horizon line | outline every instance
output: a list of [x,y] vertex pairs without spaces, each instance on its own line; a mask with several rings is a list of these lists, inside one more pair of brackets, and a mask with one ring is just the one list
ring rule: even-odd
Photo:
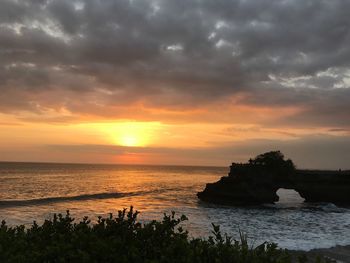
[[[102,165],[113,166],[118,166],[116,165],[125,166],[147,166],[174,167],[192,167],[213,168],[230,168],[231,164],[227,166],[204,165],[197,165],[191,164],[193,165],[187,164],[189,165],[183,164],[146,164],[136,163],[132,164],[124,163],[105,163],[73,162],[65,162],[43,161],[12,161],[0,160],[0,164],[5,163],[10,163],[17,164],[15,163],[34,164],[48,164],[69,165],[97,165],[104,166]],[[296,168],[296,170],[305,171],[333,171],[350,172],[350,168],[344,169],[335,169],[313,168],[303,168],[299,167],[301,168]]]
[[104,165],[113,166],[117,165],[128,166],[153,166],[182,167],[199,167],[218,168],[226,168],[230,166],[230,165],[226,166],[208,165],[180,164],[149,164],[135,163],[131,164],[125,163],[100,163],[80,162],[74,162],[44,161],[12,161],[0,160],[0,164],[3,163],[17,163],[38,164],[60,164],[65,165],[63,164],[70,165]]

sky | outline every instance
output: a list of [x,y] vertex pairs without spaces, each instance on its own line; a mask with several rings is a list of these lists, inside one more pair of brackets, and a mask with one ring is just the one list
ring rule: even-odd
[[334,0],[133,0],[1,0],[0,17],[0,161],[13,161],[201,165],[229,166],[232,161],[240,162],[266,151],[280,150],[300,168],[337,169],[350,169],[350,11],[350,1]]

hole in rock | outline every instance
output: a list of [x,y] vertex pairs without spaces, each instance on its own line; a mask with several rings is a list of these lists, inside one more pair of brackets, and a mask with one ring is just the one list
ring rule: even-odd
[[279,201],[275,203],[278,204],[299,204],[303,203],[305,199],[301,197],[299,193],[293,189],[288,189],[280,188],[276,193],[279,197]]

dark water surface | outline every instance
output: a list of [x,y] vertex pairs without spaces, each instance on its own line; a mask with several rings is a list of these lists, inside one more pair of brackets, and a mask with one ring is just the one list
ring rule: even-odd
[[239,229],[247,233],[251,242],[256,245],[264,241],[270,241],[277,242],[281,247],[307,250],[313,248],[331,247],[337,244],[350,244],[350,209],[338,207],[330,203],[320,204],[304,204],[298,194],[292,190],[279,189],[280,202],[274,205],[269,205],[251,208],[237,208],[207,204],[199,201],[196,196],[197,192],[203,190],[206,183],[217,181],[222,176],[227,174],[229,168],[165,166],[57,164],[21,163],[0,163],[0,220],[5,219],[10,225],[19,224],[31,224],[34,219],[38,221],[52,217],[52,213],[64,213],[68,209],[75,218],[79,219],[86,215],[94,217],[107,214],[132,205],[141,212],[140,220],[161,219],[164,212],[175,211],[178,215],[185,214],[189,219],[185,226],[193,236],[206,236],[210,234],[211,228],[211,222],[221,225],[223,231],[237,238]]

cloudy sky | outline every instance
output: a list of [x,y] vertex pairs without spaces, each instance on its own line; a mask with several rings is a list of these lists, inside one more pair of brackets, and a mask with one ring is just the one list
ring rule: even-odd
[[35,161],[216,165],[228,166],[232,161],[241,161],[267,150],[280,150],[295,161],[298,167],[315,168],[350,168],[350,1],[337,0],[139,0],[0,0],[0,160],[13,161]]

